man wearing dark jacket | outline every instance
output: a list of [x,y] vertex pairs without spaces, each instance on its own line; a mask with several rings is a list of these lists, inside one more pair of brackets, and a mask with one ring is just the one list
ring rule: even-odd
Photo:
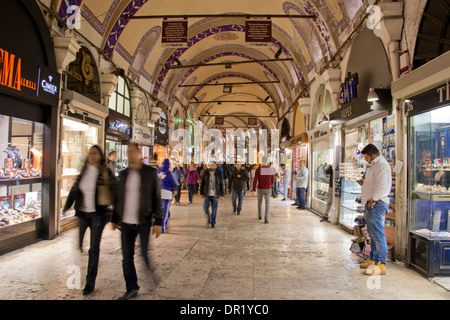
[[157,238],[161,233],[161,227],[163,214],[160,190],[160,185],[156,169],[143,164],[139,156],[139,148],[136,144],[130,143],[127,150],[129,166],[119,174],[118,190],[113,215],[111,219],[113,230],[121,223],[121,237],[123,258],[122,263],[127,292],[120,299],[129,299],[137,296],[139,289],[134,261],[134,248],[137,235],[139,234],[142,254],[148,268],[150,267],[148,256],[148,245],[151,226],[154,219],[153,233]]
[[[247,182],[249,178],[247,170],[240,165],[242,164],[236,164],[236,169],[232,171],[231,176],[232,201],[233,207],[233,212],[239,215],[241,211],[244,194]],[[238,197],[238,204],[236,208],[236,200]]]
[[[219,197],[223,198],[225,193],[222,173],[216,169],[216,165],[213,161],[212,163],[210,163],[207,171],[203,174],[200,186],[200,193],[204,198],[204,210],[208,218],[208,225],[210,224],[213,229],[216,223],[216,219]],[[211,214],[209,213],[209,209],[210,203],[212,208]]]

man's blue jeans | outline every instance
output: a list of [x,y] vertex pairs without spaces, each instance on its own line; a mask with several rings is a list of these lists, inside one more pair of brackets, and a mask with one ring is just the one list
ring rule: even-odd
[[370,209],[367,204],[365,207],[365,212],[367,224],[367,230],[369,234],[371,241],[371,248],[370,259],[376,263],[380,262],[384,264],[386,263],[387,253],[387,243],[385,233],[385,218],[388,211],[388,204],[380,201],[374,205],[374,209]]
[[[242,189],[233,189],[232,192],[232,201],[234,213],[237,210],[238,215],[241,212],[243,199],[244,195],[244,190]],[[236,201],[238,198],[238,203],[236,208]]]
[[306,192],[306,188],[296,188],[296,195],[298,200],[298,204],[300,208],[306,208],[306,195],[305,197]]
[[192,198],[195,191],[195,184],[187,184],[188,188],[188,194],[189,202],[192,203]]
[[[218,197],[212,196],[205,196],[204,199],[204,210],[208,218],[208,222],[212,225],[210,226],[215,226],[216,222],[216,218],[219,200]],[[210,215],[209,211],[209,207],[211,203],[212,210]]]

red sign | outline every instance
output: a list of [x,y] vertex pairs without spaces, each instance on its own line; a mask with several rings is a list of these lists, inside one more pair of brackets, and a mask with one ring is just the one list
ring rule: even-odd
[[246,23],[245,41],[247,45],[252,46],[267,46],[271,45],[272,41],[272,24],[271,20],[247,20]]
[[187,20],[168,21],[166,20],[162,22],[162,47],[187,47],[188,24]]

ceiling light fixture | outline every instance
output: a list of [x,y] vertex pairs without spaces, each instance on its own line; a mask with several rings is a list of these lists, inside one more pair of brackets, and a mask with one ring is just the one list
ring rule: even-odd
[[369,92],[368,96],[367,101],[372,102],[377,101],[379,100],[379,96],[378,95],[375,91],[374,88],[370,88],[369,91]]
[[275,55],[275,59],[277,59],[278,60],[283,51],[283,49],[281,48],[279,48]]
[[223,87],[223,93],[232,93],[232,84],[225,84]]
[[174,57],[174,59],[177,64],[177,66],[180,66],[178,67],[182,66],[182,64],[180,60],[176,57]]

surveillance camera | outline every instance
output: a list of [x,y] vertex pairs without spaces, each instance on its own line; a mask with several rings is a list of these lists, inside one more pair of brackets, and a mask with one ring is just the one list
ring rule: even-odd
[[76,113],[76,109],[71,105],[71,100],[69,99],[65,99],[63,103],[65,103],[63,104],[67,106],[66,107],[65,111],[70,111],[72,113]]

